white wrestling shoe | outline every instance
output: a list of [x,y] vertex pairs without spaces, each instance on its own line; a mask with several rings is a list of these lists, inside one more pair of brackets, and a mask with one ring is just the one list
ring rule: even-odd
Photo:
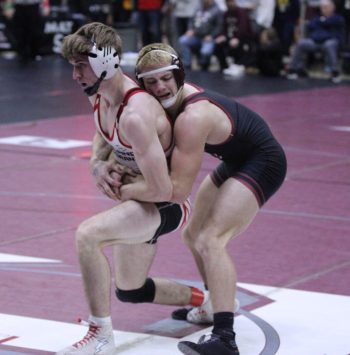
[[[213,322],[213,312],[212,305],[208,291],[205,291],[205,295],[203,304],[201,306],[192,308],[187,314],[186,318],[188,322],[195,324],[212,324]],[[238,299],[235,299],[234,309],[233,311],[234,313],[238,311],[239,307],[240,307]]]
[[98,326],[93,322],[85,322],[81,321],[84,325],[85,323],[89,326],[89,330],[83,339],[64,349],[63,349],[55,354],[57,355],[114,355],[116,351],[114,339],[113,330],[111,325]]

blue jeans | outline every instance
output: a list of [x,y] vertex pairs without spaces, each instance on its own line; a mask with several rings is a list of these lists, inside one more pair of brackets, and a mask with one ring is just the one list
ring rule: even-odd
[[290,69],[297,70],[304,69],[305,64],[304,61],[304,57],[305,53],[312,53],[317,51],[321,51],[325,54],[327,63],[332,71],[338,71],[338,47],[339,43],[337,39],[329,39],[322,43],[316,43],[311,39],[307,38],[303,38],[296,45],[292,60]]
[[205,41],[198,37],[194,36],[189,37],[184,35],[179,38],[180,51],[182,56],[182,59],[184,66],[190,68],[192,60],[192,52],[195,51],[199,52],[199,63],[203,69],[207,69],[210,63],[210,59],[214,51],[215,45],[215,41]]

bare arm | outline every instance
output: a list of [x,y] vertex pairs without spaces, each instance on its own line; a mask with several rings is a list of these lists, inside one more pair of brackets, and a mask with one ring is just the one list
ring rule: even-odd
[[[186,200],[191,193],[193,184],[200,168],[204,152],[204,147],[208,132],[208,128],[203,123],[203,119],[193,111],[187,115],[183,113],[177,120],[175,126],[175,145],[171,159],[170,175],[172,186],[172,197],[167,200],[180,203]],[[136,178],[128,178],[124,182],[135,185],[136,182],[140,184],[145,181],[140,177]]]
[[90,160],[90,169],[92,174],[94,174],[94,170],[96,165],[99,161],[104,161],[108,160],[108,158],[112,150],[112,148],[103,138],[100,133],[96,131],[92,143],[92,152]]
[[207,136],[207,127],[202,123],[204,122],[198,115],[198,114],[192,111],[188,114],[184,113],[176,121],[174,134],[175,136],[175,146],[172,154],[170,172],[171,170],[171,179],[173,187],[172,201],[180,203],[186,200],[191,193],[194,182],[200,169],[203,157],[205,143]]
[[90,161],[90,170],[96,181],[96,186],[100,189],[103,194],[112,199],[116,200],[120,198],[119,193],[119,189],[122,183],[122,176],[130,170],[117,163],[114,159],[112,147],[105,141],[99,132],[96,132],[92,144],[92,155]]
[[157,202],[168,201],[172,194],[172,186],[169,175],[167,163],[163,148],[159,140],[154,117],[141,117],[137,112],[130,112],[124,121],[126,123],[122,127],[126,138],[133,148],[135,159],[142,174],[144,180],[137,180],[133,183],[124,185],[120,188],[121,200],[128,200],[132,199],[149,202]]

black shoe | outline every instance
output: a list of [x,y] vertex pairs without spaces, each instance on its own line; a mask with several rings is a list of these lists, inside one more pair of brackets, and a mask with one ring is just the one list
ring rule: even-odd
[[205,340],[206,336],[204,335],[200,338],[198,344],[191,342],[187,341],[183,341],[178,344],[178,348],[183,354],[188,355],[239,355],[239,351],[234,339],[228,340],[224,340],[219,336],[215,334],[211,334],[209,339]]
[[304,69],[298,69],[297,71],[298,77],[303,78],[308,78],[308,76],[309,76],[307,71]]
[[178,320],[182,320],[186,321],[187,319],[187,315],[191,310],[193,308],[180,308],[173,311],[171,315],[172,319]]

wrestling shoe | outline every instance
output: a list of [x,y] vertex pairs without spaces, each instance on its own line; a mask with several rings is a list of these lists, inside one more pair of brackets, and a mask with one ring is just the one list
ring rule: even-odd
[[[172,318],[176,320],[186,320],[191,323],[196,324],[213,324],[213,313],[212,304],[208,292],[206,291],[205,297],[204,301],[202,305],[198,307],[188,308],[183,308],[175,310],[172,314]],[[240,306],[238,299],[235,299],[234,309],[233,311],[234,313],[238,311]]]
[[331,76],[331,81],[334,83],[340,83],[341,81],[341,77],[338,71],[332,71]]
[[114,340],[113,330],[111,325],[98,326],[92,321],[88,322],[80,321],[82,324],[86,324],[90,327],[83,339],[64,349],[63,349],[55,354],[57,355],[114,355],[116,350]]
[[295,70],[291,69],[287,72],[286,77],[287,79],[291,80],[295,80],[301,78],[308,78],[308,74],[306,70],[305,69],[301,69]]
[[239,355],[239,351],[234,338],[230,339],[225,339],[216,334],[205,335],[201,336],[198,343],[194,343],[189,341],[182,341],[178,343],[178,348],[183,354],[190,355]]

